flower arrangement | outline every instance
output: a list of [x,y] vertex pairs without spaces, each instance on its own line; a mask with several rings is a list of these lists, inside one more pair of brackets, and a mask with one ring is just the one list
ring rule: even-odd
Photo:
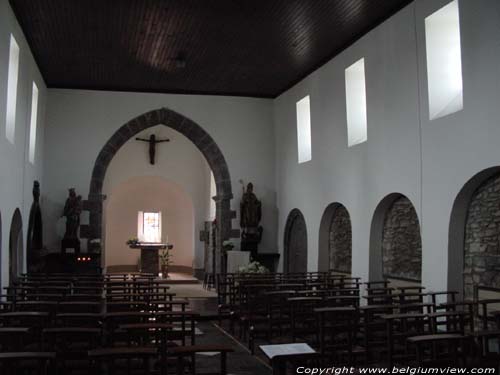
[[171,264],[172,266],[172,253],[171,255],[170,250],[167,246],[167,248],[159,252],[159,257],[161,272],[161,277],[166,278],[168,278],[168,269]]
[[224,250],[229,251],[233,249],[234,247],[234,245],[232,241],[228,240],[224,241],[222,246]]
[[240,266],[238,272],[241,273],[260,274],[269,273],[269,270],[264,266],[257,261],[252,261],[246,266]]
[[167,267],[171,265],[172,263],[172,255],[169,248],[168,248],[159,252],[159,257],[160,263],[162,267]]
[[137,246],[139,243],[139,239],[135,237],[131,237],[133,238],[128,239],[126,242],[127,245],[131,247]]

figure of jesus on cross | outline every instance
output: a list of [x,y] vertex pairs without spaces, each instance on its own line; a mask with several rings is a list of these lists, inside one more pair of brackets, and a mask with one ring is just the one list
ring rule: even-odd
[[150,164],[153,165],[155,164],[155,160],[156,144],[158,143],[167,142],[171,141],[169,139],[157,140],[156,141],[156,137],[153,133],[152,135],[150,135],[149,139],[136,138],[137,141],[141,141],[146,142],[149,144],[149,150]]

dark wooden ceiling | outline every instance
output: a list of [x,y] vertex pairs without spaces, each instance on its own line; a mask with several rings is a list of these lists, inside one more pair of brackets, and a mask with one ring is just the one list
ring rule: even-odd
[[289,88],[407,4],[413,0],[83,0],[9,0],[27,38],[48,87],[131,91],[275,97]]

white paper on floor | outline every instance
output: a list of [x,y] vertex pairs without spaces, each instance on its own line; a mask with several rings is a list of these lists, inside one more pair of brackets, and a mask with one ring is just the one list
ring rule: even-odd
[[201,352],[199,353],[195,353],[198,355],[210,356],[214,356],[220,354],[220,352]]

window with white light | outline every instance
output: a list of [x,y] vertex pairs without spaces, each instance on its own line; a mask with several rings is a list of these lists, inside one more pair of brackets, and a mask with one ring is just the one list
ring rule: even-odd
[[310,107],[310,98],[311,97],[307,96],[302,99],[296,103],[297,129],[298,151],[298,164],[303,163],[311,160],[311,130]]
[[147,243],[161,243],[161,212],[144,212],[140,211],[138,215],[138,237],[139,241]]
[[364,58],[362,58],[345,70],[346,109],[347,123],[348,147],[350,147],[367,141],[367,118],[366,95],[365,70]]
[[429,16],[425,20],[426,53],[427,63],[427,74],[429,109],[429,118],[432,120],[445,116],[463,109],[463,96],[460,35],[459,12],[458,0],[455,0],[450,3]]
[[11,35],[10,38],[9,61],[8,70],[7,95],[6,122],[6,137],[13,145],[15,138],[16,107],[17,95],[18,78],[19,66],[19,53],[20,55],[19,47],[13,35]]
[[33,82],[32,89],[32,97],[31,114],[30,125],[29,148],[29,159],[30,163],[34,164],[35,159],[35,155],[37,132],[37,128],[38,106],[38,101],[39,91],[37,86],[35,82]]
[[212,171],[210,173],[210,182],[209,211],[209,220],[211,221],[215,220],[216,216],[216,204],[214,199],[212,198],[217,195],[216,186],[214,175]]

